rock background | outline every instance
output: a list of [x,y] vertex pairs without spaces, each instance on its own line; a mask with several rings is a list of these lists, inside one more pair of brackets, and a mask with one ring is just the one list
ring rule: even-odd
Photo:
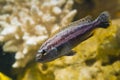
[[[60,0],[56,6],[56,3],[52,3],[51,0],[45,0],[45,5],[43,6],[44,1],[42,0],[41,1],[41,3],[34,0],[28,1],[30,0],[1,0],[0,3],[0,10],[1,8],[0,15],[0,40],[1,44],[0,55],[0,79],[3,80],[11,80],[9,79],[18,80],[120,80],[120,23],[120,0],[115,0],[117,1],[111,0],[73,0],[66,1],[64,0]],[[77,52],[77,54],[73,56],[65,56],[48,63],[44,63],[44,64],[34,62],[34,56],[33,56],[37,50],[39,47],[49,35],[52,35],[65,25],[69,24],[72,20],[77,20],[90,14],[91,15],[92,15],[94,19],[100,13],[105,10],[108,10],[111,15],[111,25],[106,29],[98,29],[94,31],[94,36],[83,42],[73,49]],[[49,13],[50,14],[49,19],[53,20],[52,25],[44,16],[44,20],[38,13],[33,13],[37,15],[33,15],[28,11],[32,8],[34,10],[40,11],[42,6],[45,7],[50,7],[51,9],[46,9],[49,11],[47,12],[43,10],[41,11],[45,14]],[[21,11],[26,15],[28,20],[32,22],[32,18],[35,23],[34,25],[26,22],[25,19],[21,19],[21,18],[25,18],[19,16],[19,12],[15,13],[14,11]],[[29,27],[33,29],[39,24],[41,25],[39,26],[42,33],[41,34],[35,33],[34,34],[31,30],[29,31]],[[44,40],[40,41],[33,40],[34,39],[36,35],[38,40],[40,39],[38,37],[42,36],[46,36]],[[11,34],[6,37],[5,30],[5,29],[9,30]],[[26,37],[25,40],[22,38],[25,33],[29,33],[29,37]],[[19,35],[19,30],[24,30],[24,34],[21,35]],[[24,46],[22,46],[22,50],[19,50],[18,45],[22,45],[20,44],[24,44]],[[24,50],[25,50],[29,51],[25,54],[21,56],[21,54],[23,54]],[[50,27],[44,23],[47,23],[53,26],[54,24],[54,27]],[[50,1],[51,2],[52,6],[47,6],[47,5]],[[54,18],[58,18],[60,20],[58,21],[54,20]],[[18,26],[23,27],[20,29],[15,27]],[[25,57],[27,56],[31,56],[33,57],[27,58]],[[15,39],[12,35],[17,35],[17,37],[15,36]],[[15,63],[19,63],[19,65],[14,65]],[[11,78],[6,78],[6,76],[4,75],[6,75]],[[50,11],[53,7],[53,12]],[[57,16],[57,14],[60,14],[61,16]],[[16,16],[18,16],[18,20],[17,21]],[[38,6],[38,3],[42,5]],[[53,14],[54,10],[56,13]],[[63,8],[63,5],[67,5],[65,6]],[[44,29],[40,27],[45,27]],[[30,4],[34,4],[34,6],[32,5]],[[17,23],[17,25],[15,24],[13,23]],[[12,41],[10,41],[11,39],[12,37]],[[43,19],[43,21],[40,20]],[[45,33],[43,32],[46,31]]]

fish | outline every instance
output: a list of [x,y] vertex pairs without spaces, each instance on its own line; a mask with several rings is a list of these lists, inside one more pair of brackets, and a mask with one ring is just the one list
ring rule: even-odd
[[100,14],[97,18],[93,20],[91,17],[92,16],[88,16],[77,21],[73,22],[67,26],[66,27],[66,28],[62,30],[58,33],[53,36],[44,42],[39,49],[36,54],[35,59],[37,62],[44,63],[52,61],[57,59],[63,56],[72,56],[76,54],[76,52],[72,50],[75,47],[82,42],[86,40],[92,36],[93,35],[93,31],[97,28],[107,28],[110,24],[110,16],[108,12],[106,11],[105,11],[101,13]]

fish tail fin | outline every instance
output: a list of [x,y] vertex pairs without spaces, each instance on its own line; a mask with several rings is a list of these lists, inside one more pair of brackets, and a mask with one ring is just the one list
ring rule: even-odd
[[106,11],[102,12],[98,17],[97,20],[100,21],[99,27],[106,28],[110,25],[110,16],[108,12]]

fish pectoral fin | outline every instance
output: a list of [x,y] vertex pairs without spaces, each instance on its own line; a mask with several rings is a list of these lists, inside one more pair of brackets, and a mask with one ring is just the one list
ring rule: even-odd
[[57,53],[57,51],[58,51],[56,47],[52,47],[51,52],[53,53]]
[[71,51],[67,54],[65,55],[67,56],[71,56],[75,55],[76,52],[75,51]]
[[52,47],[52,50],[57,51],[57,48],[56,47]]

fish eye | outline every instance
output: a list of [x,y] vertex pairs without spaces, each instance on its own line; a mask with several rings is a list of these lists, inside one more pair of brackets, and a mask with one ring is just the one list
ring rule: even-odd
[[46,55],[46,51],[44,49],[39,51],[37,52],[39,52],[43,55]]
[[45,50],[42,50],[42,54],[45,55],[47,54]]
[[40,59],[43,55],[46,55],[46,51],[44,50],[39,50],[38,53],[40,53],[35,56]]
[[44,50],[42,50],[42,54],[46,53],[46,51]]

